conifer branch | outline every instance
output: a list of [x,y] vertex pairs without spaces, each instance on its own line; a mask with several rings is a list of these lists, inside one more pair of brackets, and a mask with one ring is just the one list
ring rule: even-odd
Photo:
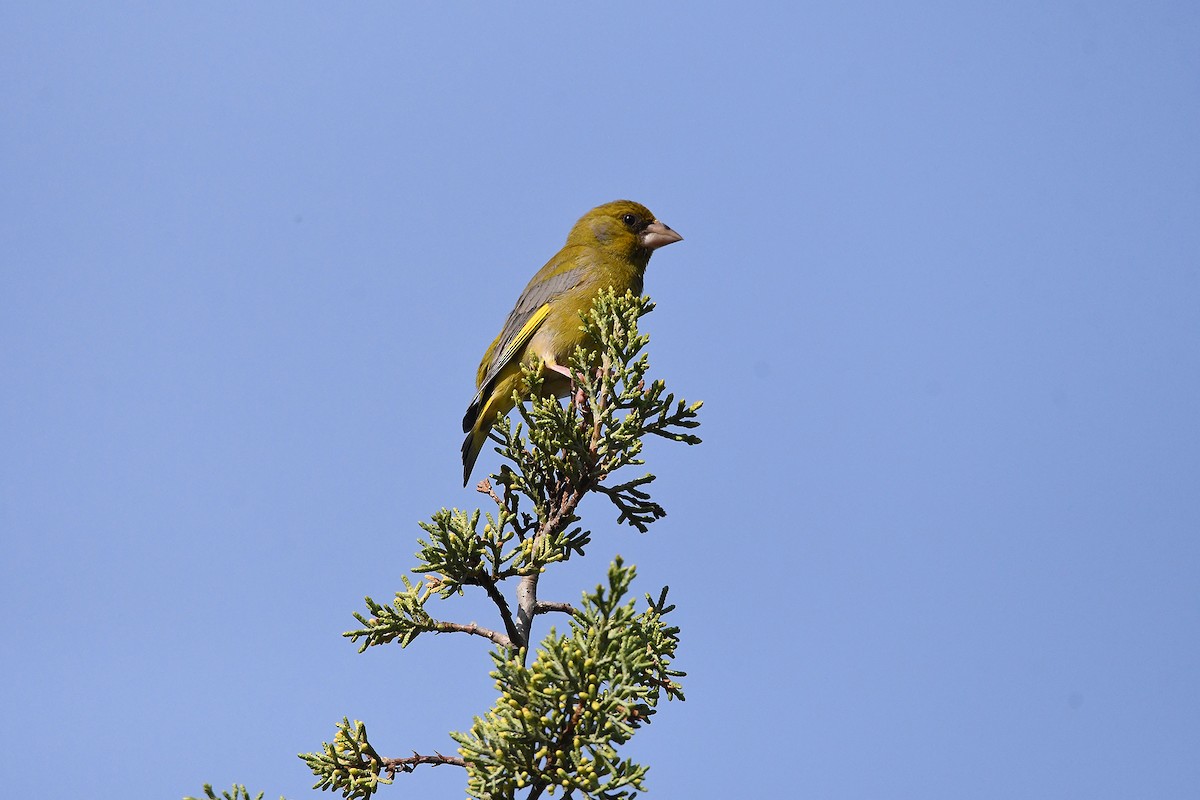
[[408,773],[414,771],[418,765],[430,765],[434,766],[451,765],[465,768],[466,764],[462,758],[446,756],[436,752],[432,755],[422,755],[415,752],[411,757],[399,758],[382,758],[382,768],[389,773],[389,778],[393,778],[398,773]]
[[[204,784],[203,788],[204,792],[204,796],[203,800],[263,800],[265,792],[260,792],[252,798],[246,786],[239,784],[234,784],[232,790],[224,791],[218,796],[215,792],[211,784]],[[184,800],[200,800],[202,799],[189,796],[182,799]]]
[[488,577],[481,584],[490,598],[497,607],[509,641],[508,647],[520,646],[520,634],[506,599],[499,589],[496,581]]
[[513,641],[506,635],[478,625],[474,622],[467,624],[448,622],[438,622],[435,629],[437,633],[460,632],[481,636],[506,649],[512,649]]
[[[648,298],[605,292],[583,320],[582,329],[594,351],[578,350],[569,365],[574,376],[569,401],[542,396],[541,365],[525,365],[523,376],[531,401],[517,401],[515,420],[499,418],[489,434],[504,462],[499,472],[475,487],[495,506],[490,512],[441,509],[424,522],[414,572],[424,576],[416,585],[402,577],[404,587],[387,606],[366,598],[367,614],[354,614],[362,627],[344,634],[361,648],[393,642],[406,646],[423,633],[467,633],[493,642],[491,676],[500,694],[494,706],[475,720],[469,731],[451,733],[459,754],[381,758],[367,739],[365,725],[344,718],[332,743],[302,757],[319,780],[315,787],[340,792],[346,798],[369,798],[384,783],[423,764],[464,766],[471,798],[539,800],[545,793],[599,800],[628,800],[643,790],[647,767],[619,755],[618,748],[655,715],[660,699],[684,699],[674,664],[679,628],[667,623],[666,589],[638,610],[628,597],[635,570],[616,557],[606,579],[577,604],[538,600],[540,574],[551,565],[585,554],[593,533],[579,525],[579,504],[591,491],[607,497],[618,512],[617,522],[644,532],[667,511],[648,494],[654,475],[612,478],[623,467],[641,465],[643,441],[647,434],[695,445],[698,403],[690,404],[667,392],[662,381],[648,379],[647,337],[638,332],[637,320],[654,307]],[[425,609],[431,599],[449,600],[470,586],[481,587],[498,611],[503,630],[437,619]],[[535,648],[531,631],[535,617],[556,612],[566,615],[566,630],[551,629]],[[511,605],[504,589],[515,577],[515,600]]]
[[539,615],[554,612],[561,612],[571,615],[575,615],[579,613],[570,603],[562,602],[542,601],[538,601],[535,607],[534,614]]

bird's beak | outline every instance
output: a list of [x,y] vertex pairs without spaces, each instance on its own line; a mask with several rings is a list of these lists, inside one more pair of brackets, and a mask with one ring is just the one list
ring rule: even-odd
[[683,240],[682,236],[660,221],[656,220],[643,230],[639,236],[641,246],[649,250],[654,250],[660,247]]

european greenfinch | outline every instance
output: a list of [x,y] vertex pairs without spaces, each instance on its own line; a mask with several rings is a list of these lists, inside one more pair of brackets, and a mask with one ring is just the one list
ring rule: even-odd
[[631,201],[621,200],[598,206],[583,216],[570,231],[565,246],[536,273],[520,295],[498,335],[485,352],[476,374],[477,391],[464,417],[463,429],[466,434],[462,447],[465,487],[480,451],[496,418],[513,409],[513,394],[529,395],[522,377],[522,365],[540,363],[544,378],[541,392],[545,395],[565,396],[570,393],[572,375],[567,365],[577,346],[594,348],[581,331],[582,315],[590,310],[598,293],[607,288],[641,295],[645,270],[653,251],[683,238],[655,217],[646,207]]

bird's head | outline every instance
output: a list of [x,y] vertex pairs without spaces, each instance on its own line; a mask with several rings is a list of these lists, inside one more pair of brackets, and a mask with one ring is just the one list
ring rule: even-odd
[[644,267],[653,251],[668,244],[682,240],[682,236],[660,221],[645,207],[633,201],[619,200],[596,207],[583,216],[574,226],[568,238],[568,245],[575,244],[601,248],[619,257],[633,261]]

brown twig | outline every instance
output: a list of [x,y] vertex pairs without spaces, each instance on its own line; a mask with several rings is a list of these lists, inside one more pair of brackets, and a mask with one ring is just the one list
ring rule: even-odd
[[[585,493],[583,488],[560,484],[558,501],[533,538],[532,547],[535,553],[543,540],[549,536],[562,530],[567,524]],[[536,572],[523,577],[517,589],[518,605],[516,623],[521,646],[528,646],[533,617],[538,613],[537,586],[540,573]]]
[[565,602],[539,601],[535,604],[534,611],[535,615],[553,612],[560,612],[575,615],[579,613],[577,609],[569,603]]
[[513,643],[522,642],[521,634],[514,621],[510,608],[506,599],[499,589],[495,580],[486,575],[481,578],[481,584],[498,609],[510,642],[509,649],[513,647]]
[[504,508],[504,504],[494,490],[493,486],[488,478],[484,478],[478,482],[475,488],[476,491],[488,495],[500,508]]
[[435,631],[439,633],[452,632],[461,632],[488,638],[496,644],[507,649],[513,649],[513,642],[509,637],[502,633],[480,626],[473,622],[468,624],[441,621],[436,623]]
[[466,768],[466,763],[461,757],[445,756],[439,753],[431,755],[420,755],[414,751],[413,756],[405,758],[391,758],[381,757],[381,767],[388,772],[390,778],[394,778],[397,772],[410,773],[418,766],[424,764],[435,766],[446,765],[452,765]]

